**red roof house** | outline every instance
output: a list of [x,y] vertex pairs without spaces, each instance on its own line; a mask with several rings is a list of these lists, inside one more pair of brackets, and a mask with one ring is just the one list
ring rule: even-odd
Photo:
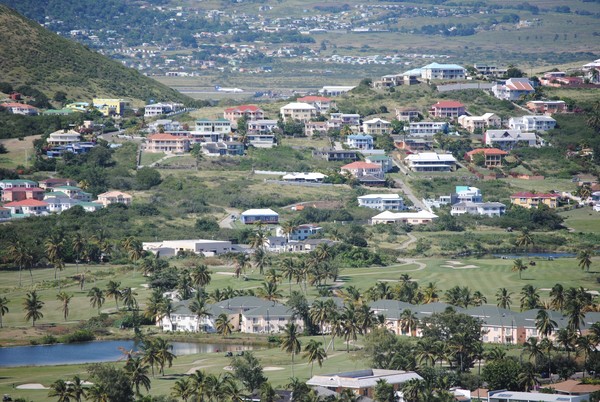
[[508,152],[495,148],[480,148],[467,152],[465,155],[465,160],[473,163],[473,157],[478,154],[483,154],[485,159],[485,167],[491,167],[502,166],[502,161],[504,156],[508,155]]
[[263,120],[265,116],[264,110],[255,105],[243,105],[239,106],[228,108],[224,110],[224,118],[234,124],[241,118],[244,117],[248,120]]
[[457,101],[440,101],[431,106],[430,112],[433,116],[443,118],[457,118],[460,116],[465,114],[465,105]]

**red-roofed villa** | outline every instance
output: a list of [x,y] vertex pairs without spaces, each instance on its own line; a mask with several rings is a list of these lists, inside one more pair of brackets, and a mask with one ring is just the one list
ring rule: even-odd
[[155,134],[147,137],[147,141],[145,151],[151,153],[183,153],[188,152],[190,147],[188,138],[176,136],[169,134],[159,133],[161,134]]
[[257,106],[253,105],[243,105],[239,106],[228,108],[224,110],[224,119],[229,120],[232,124],[236,124],[239,119],[244,117],[248,120],[262,120],[265,118],[265,114],[263,110]]
[[341,174],[347,172],[357,178],[360,178],[364,176],[372,176],[379,179],[384,179],[384,174],[382,168],[380,164],[369,163],[365,162],[358,161],[342,166],[341,169]]
[[484,156],[484,162],[485,166],[489,168],[502,166],[502,161],[504,156],[508,155],[508,152],[495,148],[479,148],[466,153],[465,158],[466,161],[473,162],[474,155],[483,154]]
[[439,101],[431,107],[430,112],[433,116],[441,118],[457,118],[460,116],[465,114],[465,105],[457,101]]

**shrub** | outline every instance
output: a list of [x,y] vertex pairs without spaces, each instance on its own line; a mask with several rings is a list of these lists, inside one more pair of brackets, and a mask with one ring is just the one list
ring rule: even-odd
[[40,344],[54,344],[58,342],[58,339],[52,335],[45,335],[45,336],[41,338]]
[[95,336],[91,331],[83,329],[84,330],[78,330],[71,334],[67,335],[62,338],[63,343],[73,343],[86,342],[91,341],[95,339]]

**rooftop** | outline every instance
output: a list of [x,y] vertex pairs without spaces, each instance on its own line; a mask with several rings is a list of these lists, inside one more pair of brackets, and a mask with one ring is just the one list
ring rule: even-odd
[[356,161],[358,162],[353,162],[349,164],[342,166],[341,169],[381,169],[381,165],[366,162]]

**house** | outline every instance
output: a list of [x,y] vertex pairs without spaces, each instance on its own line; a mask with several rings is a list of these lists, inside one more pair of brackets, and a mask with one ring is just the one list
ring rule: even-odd
[[87,202],[91,201],[92,195],[89,193],[85,192],[80,188],[76,186],[70,186],[66,185],[64,186],[58,186],[54,187],[53,191],[62,193],[66,195],[67,197],[77,199],[81,201]]
[[[247,133],[246,140],[248,144],[257,148],[271,148],[276,145],[276,139],[275,134],[271,133]],[[242,153],[243,155],[243,150]]]
[[68,145],[80,142],[80,133],[74,130],[59,130],[50,134],[46,141],[49,146],[55,146]]
[[374,398],[374,389],[379,381],[384,381],[388,384],[393,385],[395,391],[399,391],[404,383],[413,380],[422,380],[423,378],[417,373],[410,371],[375,369],[367,369],[357,371],[337,373],[321,375],[315,375],[305,383],[312,387],[322,387],[340,394],[343,390],[351,390],[356,397],[361,397]]
[[215,322],[220,314],[226,314],[230,322],[234,329],[239,329],[239,314],[231,310],[219,306],[215,304],[206,304],[206,309],[209,314],[200,317],[191,311],[189,307],[191,300],[184,300],[172,304],[172,311],[169,315],[159,316],[157,318],[156,325],[164,331],[181,332],[198,332],[213,333],[217,332]]
[[168,114],[174,113],[178,111],[183,109],[184,105],[180,103],[156,103],[154,104],[146,105],[144,109],[144,117],[153,117]]
[[411,154],[405,157],[404,162],[410,169],[416,172],[447,172],[452,171],[455,169],[457,161],[451,154],[439,154],[435,152],[420,152],[422,153]]
[[514,117],[509,118],[509,128],[518,130],[527,131],[539,131],[544,132],[553,129],[556,125],[556,120],[549,116],[544,116],[526,115],[528,116]]
[[9,208],[1,207],[0,205],[0,222],[4,222],[7,221],[11,219],[11,209]]
[[308,121],[310,122],[305,122],[304,131],[305,135],[309,137],[316,135],[325,135],[329,129],[328,124],[327,122],[320,122]]
[[76,102],[68,104],[65,107],[76,112],[86,112],[89,110],[90,106],[91,105],[87,102]]
[[532,82],[525,78],[510,78],[503,84],[497,83],[492,87],[492,91],[495,97],[499,99],[506,100],[515,101],[521,99],[521,97],[531,94],[535,92]]
[[356,87],[354,86],[323,86],[323,88],[318,91],[320,95],[327,96],[338,96],[346,93],[350,91]]
[[328,161],[349,161],[347,160],[356,161],[359,159],[357,151],[349,150],[345,150],[327,149],[325,150],[317,150],[313,151],[313,157],[324,159]]
[[50,158],[61,157],[66,153],[71,153],[77,155],[86,153],[93,149],[97,144],[93,142],[77,142],[66,145],[52,147],[46,150],[46,156]]
[[412,122],[410,121],[418,120],[421,116],[420,110],[418,108],[410,107],[406,107],[402,108],[396,108],[395,111],[395,115],[397,120],[401,121],[405,121]]
[[232,251],[232,245],[230,241],[226,241],[199,239],[193,239],[191,240],[165,240],[158,242],[142,242],[142,249],[164,257],[178,256],[176,255],[180,252],[191,252],[197,254],[207,256],[212,256],[227,253]]
[[383,179],[384,175],[381,165],[372,163],[358,161],[342,166],[340,173],[342,174],[346,173],[346,172],[359,179],[364,176],[372,176],[376,178]]
[[185,132],[184,127],[187,128],[187,126],[177,121],[174,121],[170,119],[159,119],[152,122],[148,123],[148,132],[152,133],[159,132],[164,132],[168,133],[177,132]]
[[528,209],[533,208],[537,208],[539,204],[544,204],[551,208],[555,208],[558,206],[558,202],[559,194],[530,193],[532,192],[518,192],[510,196],[511,202],[513,205],[517,205]]
[[267,134],[272,133],[277,126],[277,120],[272,120],[263,119],[259,120],[252,120],[247,122],[247,134]]
[[503,150],[510,150],[518,146],[527,146],[529,147],[536,146],[538,138],[535,133],[529,132],[523,132],[517,129],[512,129],[510,130],[487,130],[484,135],[484,143],[489,146],[497,147]]
[[2,194],[1,198],[2,202],[22,201],[28,199],[43,200],[45,191],[44,189],[37,187],[13,187],[2,190]]
[[417,225],[430,223],[439,216],[430,212],[422,210],[417,212],[397,212],[385,211],[371,218],[371,225],[382,224],[406,224]]
[[531,112],[550,115],[556,113],[563,113],[567,111],[567,106],[565,101],[557,100],[559,101],[531,101],[527,102],[526,106]]
[[267,224],[277,224],[279,216],[276,212],[270,209],[250,209],[241,213],[240,217],[240,221],[245,224],[254,224],[258,223]]
[[[322,227],[312,224],[305,224],[299,225],[294,227],[292,231],[288,236],[290,241],[301,241],[305,240],[321,231]],[[287,236],[283,232],[282,228],[278,227],[276,231],[277,236]]]
[[370,194],[357,197],[359,207],[364,207],[378,210],[383,211],[389,210],[394,211],[401,211],[405,209],[403,198],[398,195],[400,194]]
[[98,195],[98,199],[97,202],[105,206],[105,207],[111,204],[117,203],[124,204],[128,206],[131,205],[132,200],[132,196],[126,193],[118,191],[110,191]]
[[14,188],[33,188],[38,186],[38,183],[34,181],[30,180],[18,179],[3,179],[5,180],[0,180],[0,189],[5,190],[3,189]]
[[447,122],[425,121],[418,122],[410,122],[408,128],[408,132],[410,136],[427,137],[431,137],[436,134],[439,133],[447,134],[449,131],[449,125]]
[[380,118],[372,118],[374,119],[367,120],[363,122],[362,129],[365,134],[374,135],[383,135],[390,134],[392,130],[391,123]]
[[486,129],[501,127],[502,123],[501,118],[493,113],[486,113],[480,116],[472,116],[462,115],[458,117],[458,124],[467,130],[472,133],[479,130],[482,132]]
[[217,119],[213,120],[209,119],[200,119],[195,121],[195,132],[189,134],[199,136],[208,135],[211,139],[209,140],[215,142],[223,139],[223,137],[229,135],[231,132],[231,121],[224,119]]
[[280,113],[282,118],[284,122],[289,121],[298,121],[305,122],[309,121],[314,118],[317,114],[317,109],[313,106],[307,103],[294,102],[286,105],[280,108]]
[[453,119],[465,114],[465,105],[460,102],[456,101],[448,100],[450,101],[439,101],[435,104],[430,107],[430,112],[434,117],[441,118],[451,118]]
[[473,162],[476,155],[484,155],[484,165],[489,168],[498,167],[502,166],[502,162],[504,157],[509,154],[508,152],[495,148],[479,148],[466,153],[465,158],[466,161]]
[[373,85],[376,88],[389,88],[405,84],[404,83],[404,76],[401,74],[391,74],[382,76],[380,80],[374,82]]
[[316,172],[314,173],[289,173],[282,176],[282,180],[290,182],[304,182],[321,183],[328,176],[321,173]]
[[98,109],[104,116],[110,116],[115,115],[122,116],[126,109],[130,108],[130,101],[123,99],[113,99],[97,98],[93,98],[92,104],[94,108]]
[[425,66],[421,68],[421,78],[428,80],[464,80],[466,77],[466,69],[460,65],[452,64],[440,64],[435,62]]
[[419,138],[405,138],[405,135],[393,135],[392,138],[393,138],[395,147],[401,150],[405,150],[410,152],[427,151],[432,149],[433,142],[431,139]]
[[[47,197],[43,199],[48,205],[48,211],[54,213],[60,213],[69,209],[76,205],[80,205],[81,201],[67,197]],[[102,208],[102,204],[96,204],[101,208]]]
[[243,143],[236,141],[227,141],[224,143],[226,147],[226,155],[229,156],[243,156],[244,154],[245,147]]
[[337,105],[335,101],[329,98],[320,96],[306,96],[297,99],[297,102],[309,104],[316,108],[318,114],[324,113],[328,111],[337,107]]
[[237,127],[237,121],[242,118],[244,118],[249,121],[258,120],[263,120],[265,116],[265,112],[259,107],[255,105],[243,105],[239,106],[227,108],[225,108],[223,118],[230,121],[232,125]]
[[48,178],[50,179],[45,179],[40,181],[39,183],[39,187],[47,191],[53,189],[54,187],[65,186],[76,186],[79,184],[74,180],[63,178]]
[[229,310],[233,311],[238,314],[254,309],[261,307],[269,306],[273,305],[273,302],[259,298],[255,296],[237,296],[232,298],[226,299],[219,302],[215,303],[218,307],[225,308]]
[[354,132],[358,132],[360,129],[360,114],[335,113],[330,113],[330,118],[327,123],[329,129],[340,129],[345,126],[348,126]]
[[494,77],[500,77],[507,73],[507,68],[499,68],[497,65],[476,63],[474,67],[478,74],[485,76]]
[[455,204],[459,202],[476,202],[474,203],[482,202],[483,199],[481,190],[479,188],[470,186],[455,186],[455,192],[450,196],[451,204]]
[[571,395],[547,394],[536,392],[499,391],[489,391],[487,402],[582,402],[589,401],[589,395],[577,395],[579,396]]
[[49,211],[48,210],[48,204],[44,201],[33,199],[26,199],[24,200],[11,202],[4,204],[4,208],[7,208],[11,210],[11,214],[12,216],[16,215],[31,216],[47,215]]
[[456,216],[465,214],[478,215],[483,215],[491,217],[500,216],[504,214],[506,210],[506,205],[498,202],[470,202],[460,202],[452,206],[451,212],[450,212],[452,216]]
[[374,155],[370,155],[365,158],[365,161],[369,163],[380,164],[382,169],[384,173],[386,173],[392,170],[394,166],[392,160],[392,158],[386,155],[380,155],[376,154]]
[[269,304],[265,305],[241,312],[240,331],[244,333],[261,334],[265,334],[278,333],[282,332],[286,325],[293,322],[297,327],[298,331],[302,332],[304,327],[304,322],[290,307],[274,302],[269,302]]
[[589,394],[600,391],[600,384],[587,384],[580,381],[570,379],[559,383],[549,384],[544,387],[553,389],[556,393],[564,395],[584,395]]
[[15,114],[31,116],[35,116],[39,114],[39,110],[33,106],[21,103],[9,102],[11,103],[4,103],[0,104],[0,107],[7,109],[10,113]]
[[189,152],[190,148],[190,142],[188,138],[176,136],[164,133],[159,133],[148,136],[146,140],[145,151],[149,153],[169,153],[180,154]]
[[347,147],[354,149],[369,150],[373,149],[373,137],[370,135],[356,134],[354,135],[348,135],[346,141]]

